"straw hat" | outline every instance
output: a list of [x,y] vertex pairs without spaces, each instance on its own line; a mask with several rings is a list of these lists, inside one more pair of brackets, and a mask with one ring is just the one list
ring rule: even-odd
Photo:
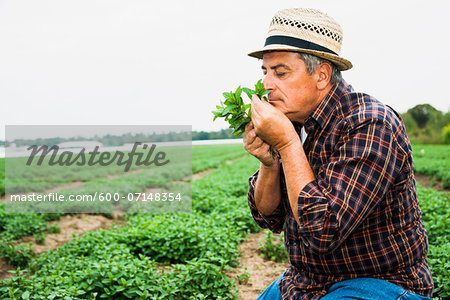
[[249,53],[248,55],[257,58],[262,59],[264,53],[268,51],[276,51],[276,50],[308,53],[333,62],[340,71],[351,69],[353,67],[351,62],[339,56],[343,35],[341,26],[333,19],[324,13],[311,9],[293,8],[295,9],[285,9],[278,12],[274,15],[270,24],[267,38],[263,49]]

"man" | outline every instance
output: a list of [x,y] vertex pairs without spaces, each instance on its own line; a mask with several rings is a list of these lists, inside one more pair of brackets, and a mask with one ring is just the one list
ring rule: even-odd
[[[416,194],[411,147],[401,120],[393,110],[368,95],[356,92],[342,79],[340,71],[351,69],[352,63],[339,56],[342,39],[342,29],[332,18],[318,11],[306,9],[287,9],[279,12],[273,17],[264,49],[248,54],[261,59],[265,86],[268,91],[269,104],[255,96],[252,101],[252,121],[247,125],[244,137],[245,149],[260,160],[260,169],[249,181],[248,202],[255,221],[262,227],[278,233],[284,228],[286,248],[289,254],[291,265],[258,299],[343,299],[427,299],[432,295],[433,283],[426,257],[428,243]],[[278,157],[271,154],[270,147],[278,152]]]

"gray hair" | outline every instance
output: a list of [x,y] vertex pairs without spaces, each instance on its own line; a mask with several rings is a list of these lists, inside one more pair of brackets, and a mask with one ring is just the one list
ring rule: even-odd
[[330,82],[332,85],[336,85],[340,83],[342,81],[342,77],[341,73],[337,68],[335,64],[325,59],[323,59],[313,55],[304,53],[298,53],[300,58],[301,59],[305,62],[307,70],[310,75],[314,72],[319,65],[323,63],[327,63],[330,64],[332,71],[331,75]]

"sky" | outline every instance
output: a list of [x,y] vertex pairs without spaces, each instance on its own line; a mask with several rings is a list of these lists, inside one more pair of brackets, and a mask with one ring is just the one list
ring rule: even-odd
[[450,84],[448,73],[450,69],[450,17],[450,1],[383,1],[358,1],[354,0],[328,1],[241,1],[182,0],[176,1],[122,0],[0,0],[0,140],[5,138],[5,125],[190,125],[194,131],[210,131],[228,128],[223,120],[213,121],[212,111],[221,100],[223,91],[235,90],[238,85],[252,87],[257,80],[262,78],[261,61],[247,56],[249,52],[263,47],[271,17],[280,9],[296,7],[314,8],[325,12],[341,24],[344,34],[341,56],[350,60],[354,67],[343,74],[344,79],[358,91],[368,93],[402,113],[418,104],[428,103],[446,113],[450,108],[450,98],[446,89]]

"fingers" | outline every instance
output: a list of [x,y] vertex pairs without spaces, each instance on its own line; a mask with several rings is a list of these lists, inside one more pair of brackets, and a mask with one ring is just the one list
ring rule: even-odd
[[251,120],[245,127],[245,129],[243,139],[244,144],[252,143],[256,135],[254,131],[254,128],[253,123]]
[[253,122],[251,120],[245,127],[245,131],[246,133],[250,131],[254,128]]
[[252,114],[252,120],[254,124],[254,127],[256,127],[260,126],[261,123],[264,118],[264,108],[263,104],[261,100],[257,95],[253,95],[252,98],[251,112]]
[[247,152],[255,157],[259,160],[264,164],[268,166],[274,163],[274,158],[269,154],[269,150],[270,146],[261,138],[257,135],[255,129],[253,121],[246,125],[243,140],[244,148]]
[[264,146],[265,142],[260,138],[257,135],[252,121],[246,125],[243,139],[244,147],[250,154],[254,155],[255,151],[259,153],[258,149]]
[[252,121],[256,119],[257,119],[257,108],[256,108],[258,104],[258,102],[257,104],[259,98],[255,95],[252,96],[251,111],[251,117]]
[[281,113],[277,110],[277,109],[267,102],[263,100],[261,100],[258,96],[254,95],[252,97],[252,119],[254,122],[256,127],[258,127],[263,120],[269,118],[271,118],[276,115]]
[[252,143],[244,143],[244,149],[250,154],[254,156],[260,160],[262,160],[266,159],[270,146],[266,143],[260,138],[256,137],[253,141]]
[[259,148],[264,142],[262,139],[257,136],[254,128],[252,124],[248,123],[245,130],[243,139],[244,147],[248,150]]
[[254,148],[259,148],[263,146],[265,144],[266,144],[262,139],[256,136],[255,135],[255,139],[253,141],[252,146],[256,147]]

